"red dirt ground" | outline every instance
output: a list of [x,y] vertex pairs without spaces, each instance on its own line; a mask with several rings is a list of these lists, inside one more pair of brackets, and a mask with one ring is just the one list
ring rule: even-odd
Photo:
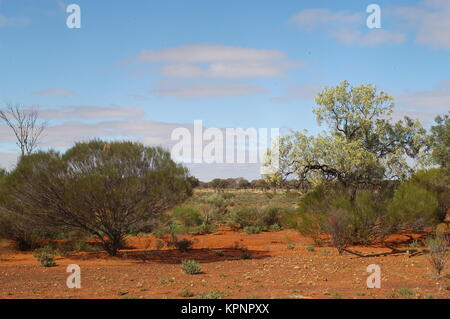
[[[45,268],[40,266],[30,252],[19,253],[12,250],[6,241],[0,247],[0,298],[180,298],[179,293],[186,288],[195,294],[194,298],[212,291],[224,293],[226,298],[422,298],[450,298],[450,281],[447,269],[440,280],[433,279],[431,266],[425,255],[410,257],[404,254],[367,258],[362,258],[346,253],[340,257],[332,247],[317,247],[311,252],[305,248],[313,242],[290,230],[249,235],[224,228],[215,234],[195,236],[193,249],[184,253],[168,248],[157,249],[157,239],[153,237],[132,237],[128,243],[130,249],[122,250],[120,257],[108,257],[103,253],[75,253],[64,258],[57,257],[57,267]],[[377,264],[381,267],[382,281],[380,289],[367,289],[366,282],[368,275],[366,269],[369,264]],[[78,264],[81,268],[81,289],[68,289],[66,285],[67,274],[66,269],[69,264]],[[182,259],[195,259],[201,264],[202,274],[188,275],[181,272],[180,263]],[[375,246],[368,247],[352,247],[352,249],[365,253],[383,252],[389,249]],[[390,238],[391,243],[407,246],[408,236],[397,235]],[[251,259],[240,259],[244,251],[251,255]],[[294,245],[295,249],[288,249],[288,244]]]

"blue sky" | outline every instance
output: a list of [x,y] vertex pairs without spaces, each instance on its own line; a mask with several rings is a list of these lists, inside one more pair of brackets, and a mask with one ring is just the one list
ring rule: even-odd
[[[389,1],[273,1],[269,0],[185,1],[118,1],[86,0],[68,1],[46,0],[0,0],[0,103],[9,102],[38,105],[49,125],[42,147],[67,148],[75,141],[96,136],[108,138],[132,138],[151,144],[166,145],[170,139],[170,130],[181,125],[191,125],[194,120],[202,120],[207,127],[237,127],[309,129],[314,134],[320,130],[311,111],[316,93],[325,86],[335,85],[346,78],[353,85],[371,82],[395,97],[398,117],[405,115],[420,118],[427,127],[433,118],[450,110],[450,2],[445,0]],[[194,168],[194,173],[203,179],[230,176],[258,177],[255,168],[233,166],[227,167]],[[11,135],[5,127],[0,126],[0,166],[9,167],[15,162],[17,151]],[[372,2],[381,7],[382,29],[371,30],[366,27],[366,8]],[[66,8],[72,2],[81,7],[81,29],[68,29]]]

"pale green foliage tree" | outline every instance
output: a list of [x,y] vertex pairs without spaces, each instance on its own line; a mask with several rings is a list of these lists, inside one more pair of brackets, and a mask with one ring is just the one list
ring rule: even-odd
[[391,116],[394,105],[392,97],[372,85],[362,85],[352,88],[347,81],[342,81],[338,86],[326,89],[317,95],[316,100],[318,106],[314,110],[319,125],[325,124],[329,130],[316,136],[309,136],[306,131],[293,133],[280,138],[280,167],[278,174],[283,178],[293,177],[302,180],[306,180],[314,184],[324,181],[337,181],[350,190],[354,191],[361,186],[373,185],[385,179],[405,179],[412,171],[407,158],[414,159],[416,163],[420,163],[426,152],[426,132],[418,121],[414,121],[406,117],[402,120],[393,123]]
[[435,121],[436,123],[431,129],[431,141],[432,151],[431,156],[434,163],[444,168],[449,168],[450,164],[450,119],[448,114],[444,114],[446,115],[436,117]]

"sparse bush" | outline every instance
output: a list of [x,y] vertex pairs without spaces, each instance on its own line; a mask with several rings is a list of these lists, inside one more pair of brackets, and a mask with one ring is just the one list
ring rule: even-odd
[[345,249],[351,242],[350,238],[349,229],[349,222],[347,218],[346,213],[338,210],[338,211],[332,213],[328,221],[328,231],[331,236],[332,244],[337,249],[339,254],[341,255]]
[[183,260],[182,263],[181,267],[183,272],[187,274],[191,274],[191,275],[200,273],[201,271],[201,266],[194,260]]
[[442,272],[445,268],[448,258],[447,248],[449,243],[448,237],[444,235],[437,235],[433,238],[429,238],[426,242],[427,247],[429,252],[428,259],[430,263],[434,270],[436,277],[439,278]]
[[258,210],[254,208],[244,207],[238,207],[233,209],[232,209],[229,215],[229,217],[228,224],[232,227],[236,229],[243,228],[256,225],[258,224]]
[[187,289],[183,289],[179,294],[180,297],[189,298],[195,296],[195,293],[186,288]]
[[265,226],[268,227],[272,225],[277,224],[279,223],[281,208],[277,207],[268,207],[264,209],[263,209],[259,217],[259,223]]
[[52,267],[56,266],[55,258],[56,252],[53,247],[49,246],[45,246],[45,247],[38,249],[36,249],[33,253],[33,255],[43,267]]
[[216,232],[217,229],[216,229],[215,225],[211,224],[203,224],[198,226],[197,226],[189,229],[189,233],[193,235],[202,235]]
[[313,252],[315,249],[315,247],[310,245],[308,246],[306,246],[306,250],[309,252]]

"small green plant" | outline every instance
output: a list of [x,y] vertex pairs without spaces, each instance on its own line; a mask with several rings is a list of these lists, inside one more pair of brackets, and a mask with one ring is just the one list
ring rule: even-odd
[[306,250],[309,252],[313,252],[315,249],[315,247],[311,245],[307,246],[306,245]]
[[244,252],[241,256],[240,258],[244,260],[250,259],[252,258],[250,254],[248,252]]
[[33,253],[33,255],[39,262],[43,267],[52,267],[56,266],[55,258],[56,252],[53,248],[49,246],[45,246],[45,247],[38,249],[36,249]]
[[410,243],[409,248],[416,248],[420,247],[419,243],[415,240],[414,241]]
[[433,295],[429,293],[425,293],[427,294],[424,294],[423,298],[426,299],[434,299]]
[[194,296],[195,294],[195,293],[186,288],[182,290],[179,294],[180,297],[189,298]]
[[222,257],[224,256],[224,253],[220,250],[215,250],[213,251],[217,256]]
[[201,266],[194,260],[183,260],[181,266],[182,270],[184,273],[193,275],[194,274],[199,274],[201,271]]
[[342,299],[342,296],[338,293],[333,293],[331,296],[331,298],[336,299]]
[[278,231],[282,230],[282,227],[278,224],[274,224],[270,226],[270,229],[274,231]]
[[295,249],[295,245],[291,243],[290,242],[287,246],[287,249],[290,250],[294,250]]
[[404,298],[409,298],[413,296],[413,291],[409,290],[411,289],[404,288],[400,288],[398,291],[399,295],[403,297]]

